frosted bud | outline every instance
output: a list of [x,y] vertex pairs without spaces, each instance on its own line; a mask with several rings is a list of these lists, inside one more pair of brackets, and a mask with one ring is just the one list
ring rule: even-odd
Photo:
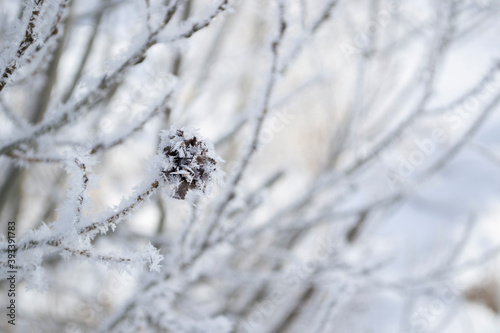
[[171,197],[183,200],[189,191],[201,193],[205,193],[206,189],[210,182],[220,177],[221,173],[218,163],[223,161],[215,152],[213,145],[207,140],[199,135],[196,130],[188,129],[177,129],[173,127],[170,130],[161,132],[161,140],[158,153],[161,158],[161,172],[172,190]]

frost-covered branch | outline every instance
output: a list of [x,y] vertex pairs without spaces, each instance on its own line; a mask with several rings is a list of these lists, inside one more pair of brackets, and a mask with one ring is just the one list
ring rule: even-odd
[[206,248],[219,220],[229,203],[235,197],[235,190],[249,164],[251,158],[257,149],[260,136],[265,118],[269,110],[272,92],[278,79],[278,63],[280,46],[284,37],[285,31],[287,27],[285,17],[285,8],[283,3],[279,3],[278,8],[279,13],[278,34],[272,42],[271,47],[272,59],[270,69],[269,77],[264,91],[264,95],[261,109],[258,111],[257,116],[251,136],[249,145],[240,160],[237,170],[231,175],[231,179],[226,186],[225,193],[220,203],[215,209],[213,215],[209,220],[207,230],[203,236],[200,249]]
[[[100,102],[107,96],[107,92],[118,84],[124,77],[130,68],[144,61],[147,51],[159,41],[159,34],[171,20],[176,12],[180,2],[176,0],[168,9],[160,26],[150,34],[145,42],[125,61],[112,72],[102,77],[95,88],[89,92],[82,98],[75,102],[70,101],[62,107],[62,110],[57,111],[55,117],[44,121],[35,127],[31,133],[4,145],[0,149],[0,155],[9,152],[23,144],[31,142],[42,135],[56,130],[80,117],[84,114],[90,111],[90,107]],[[192,24],[188,31],[170,40],[173,41],[184,38],[188,38],[198,31],[208,26],[212,19],[225,9],[227,0],[225,0],[218,6],[216,11],[201,21]]]
[[4,89],[12,75],[13,75],[18,68],[21,61],[23,57],[29,48],[37,41],[39,37],[38,35],[39,33],[36,26],[39,22],[38,23],[38,18],[44,4],[44,0],[34,0],[32,4],[28,4],[26,12],[29,12],[29,17],[23,39],[21,41],[16,51],[13,59],[9,61],[7,66],[2,72],[0,79],[0,93]]

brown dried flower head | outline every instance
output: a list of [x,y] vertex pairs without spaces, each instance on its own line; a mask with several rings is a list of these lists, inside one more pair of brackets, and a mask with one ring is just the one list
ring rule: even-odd
[[222,161],[215,153],[213,145],[193,130],[187,129],[177,129],[173,128],[162,133],[162,140],[159,151],[163,160],[161,172],[172,189],[171,197],[184,200],[189,191],[205,193],[209,182],[219,177],[221,172],[218,166],[218,162]]

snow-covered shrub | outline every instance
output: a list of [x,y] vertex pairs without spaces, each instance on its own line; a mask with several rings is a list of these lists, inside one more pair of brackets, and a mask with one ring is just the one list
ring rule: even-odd
[[[497,221],[498,191],[499,61],[495,41],[499,33],[500,12],[494,1],[294,0],[0,0],[0,196],[0,267],[2,307],[9,312],[0,323],[0,332],[152,332],[268,333],[275,332],[456,332],[498,332],[497,272],[500,235]],[[15,328],[10,322],[10,301],[16,301]]]

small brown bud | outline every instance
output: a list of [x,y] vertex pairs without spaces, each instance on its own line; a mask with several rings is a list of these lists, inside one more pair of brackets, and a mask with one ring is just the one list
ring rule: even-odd
[[162,140],[159,151],[164,161],[161,172],[166,179],[172,189],[171,197],[183,200],[190,190],[197,191],[205,193],[208,183],[220,173],[217,162],[222,160],[215,153],[213,146],[205,139],[200,136],[196,131],[190,130],[172,128],[162,133]]

